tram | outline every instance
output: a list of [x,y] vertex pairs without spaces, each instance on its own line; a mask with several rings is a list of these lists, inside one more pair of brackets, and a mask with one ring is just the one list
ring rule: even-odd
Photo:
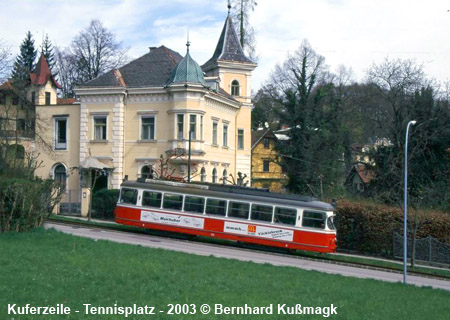
[[334,224],[334,207],[310,197],[275,193],[260,189],[227,185],[200,183],[186,183],[147,179],[140,181],[124,181],[121,186],[119,199],[115,211],[115,221],[120,224],[187,234],[232,240],[270,246],[319,252],[336,252],[336,230]]

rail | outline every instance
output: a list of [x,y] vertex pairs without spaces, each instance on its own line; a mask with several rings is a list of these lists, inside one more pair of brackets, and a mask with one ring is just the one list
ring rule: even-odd
[[[117,224],[110,222],[105,222],[102,226],[95,223],[80,220],[78,221],[64,221],[50,217],[48,220],[52,223],[61,225],[84,226],[93,229],[99,229],[108,230],[121,233],[150,234],[157,237],[176,239],[183,241],[188,241],[201,242],[210,246],[223,247],[238,247],[242,250],[252,250],[256,249],[275,255],[290,256],[302,260],[322,262],[344,266],[361,268],[371,270],[381,271],[401,274],[403,270],[392,267],[385,267],[377,266],[367,263],[362,263],[334,260],[328,259],[325,257],[310,257],[297,255],[293,255],[292,251],[280,252],[280,249],[247,244],[248,247],[253,247],[253,249],[248,249],[242,248],[242,246],[231,241],[212,241],[215,239],[208,240],[194,240],[192,236],[162,231],[147,229],[141,229]],[[432,274],[424,272],[408,270],[408,274],[426,278],[444,280],[450,281],[450,276]]]

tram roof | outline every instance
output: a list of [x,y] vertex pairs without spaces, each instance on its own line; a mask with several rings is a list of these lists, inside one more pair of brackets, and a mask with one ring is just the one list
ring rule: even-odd
[[300,206],[322,210],[334,210],[334,207],[329,204],[312,197],[299,195],[275,193],[271,192],[267,189],[262,189],[229,185],[225,185],[206,183],[195,182],[187,183],[160,180],[148,179],[145,181],[123,181],[122,187],[154,188],[168,191],[201,195],[211,197],[215,196],[220,197],[228,197],[242,201],[274,203],[281,205]]

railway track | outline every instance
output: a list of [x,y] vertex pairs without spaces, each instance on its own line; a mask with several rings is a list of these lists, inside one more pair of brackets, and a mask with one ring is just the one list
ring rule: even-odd
[[[153,237],[152,242],[161,242],[165,239],[177,240],[186,243],[200,244],[211,247],[211,249],[218,249],[229,248],[238,249],[244,252],[255,252],[255,251],[269,255],[280,257],[287,257],[297,259],[303,261],[326,263],[339,266],[348,267],[354,267],[369,270],[387,272],[395,274],[402,274],[401,270],[390,267],[374,266],[370,264],[333,260],[325,258],[303,256],[300,254],[294,254],[282,249],[246,244],[241,244],[227,240],[220,240],[205,238],[195,238],[191,236],[177,233],[173,233],[162,231],[124,227],[124,226],[113,223],[109,226],[105,224],[101,225],[93,224],[82,221],[63,221],[55,219],[49,219],[48,222],[55,225],[68,226],[75,228],[79,228],[84,227],[93,230],[104,230],[121,234],[126,234],[147,235]],[[408,275],[431,279],[450,281],[450,277],[443,275],[432,275],[428,273],[413,271],[408,271]]]

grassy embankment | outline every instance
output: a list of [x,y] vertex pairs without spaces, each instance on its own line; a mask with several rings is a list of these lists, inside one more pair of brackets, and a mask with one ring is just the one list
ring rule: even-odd
[[[0,319],[109,319],[125,319],[123,315],[113,316],[83,315],[83,303],[89,303],[95,306],[111,306],[117,303],[122,306],[143,305],[155,306],[159,310],[168,310],[167,304],[172,303],[202,304],[206,303],[211,305],[219,303],[228,306],[242,306],[246,303],[252,306],[266,306],[270,304],[279,304],[313,306],[337,306],[337,319],[447,319],[450,312],[450,292],[391,283],[343,277],[285,267],[278,267],[211,257],[204,257],[155,249],[80,238],[51,231],[38,230],[21,234],[13,233],[0,235]],[[22,306],[28,303],[39,306],[63,304],[82,312],[64,316],[7,316],[7,303],[15,303]],[[197,311],[196,315],[168,315],[158,312],[153,316],[132,316],[127,319],[260,319],[296,319],[300,316],[288,315],[247,316],[243,315],[202,315]],[[305,316],[306,319],[324,319],[320,316]]]
[[[399,271],[403,270],[402,264],[397,263],[384,260],[372,259],[368,257],[347,256],[300,251],[296,251],[294,254],[299,256],[321,260],[334,261],[339,263],[360,264],[370,267],[387,268]],[[96,222],[89,222],[68,217],[58,216],[52,216],[51,220],[66,222],[75,222],[84,225],[88,225],[104,227],[114,230],[141,233],[147,233],[157,235],[168,235],[182,238],[184,235],[170,233],[154,230],[144,229],[136,227],[108,223]],[[439,276],[450,277],[450,270],[435,268],[415,266],[413,269],[409,265],[407,270],[418,272],[432,276],[436,275]],[[232,246],[236,246],[237,244],[233,242],[225,240],[208,238],[204,237],[200,237],[195,240],[197,241]],[[274,251],[285,252],[283,249],[273,249],[265,247],[260,247],[249,245],[245,245],[248,247],[265,250],[270,250]]]

